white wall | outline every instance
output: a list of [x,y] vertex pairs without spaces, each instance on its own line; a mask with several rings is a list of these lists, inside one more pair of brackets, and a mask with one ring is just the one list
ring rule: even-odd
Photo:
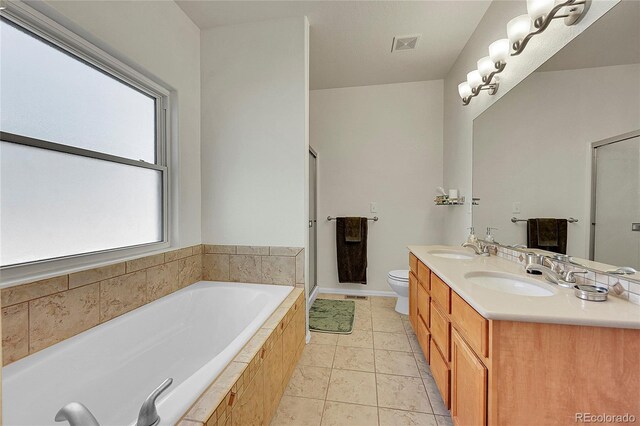
[[171,90],[174,113],[172,125],[173,138],[171,167],[173,183],[172,190],[172,245],[178,248],[201,243],[200,110],[200,30],[174,2],[47,1],[43,2],[28,2],[34,7],[114,56]]
[[308,90],[308,21],[301,17],[214,28],[202,32],[201,48],[202,68],[202,233],[204,242],[218,244],[292,246],[305,247],[308,215],[305,211],[307,185],[306,172],[308,151],[306,118]]
[[[442,112],[443,80],[432,81],[311,91],[310,114],[310,144],[318,153],[318,283],[320,287],[363,290],[391,291],[386,281],[387,272],[394,269],[407,269],[408,261],[406,246],[412,244],[438,244],[442,237],[442,218],[445,208],[435,206],[433,202],[436,187],[442,184]],[[368,257],[368,285],[339,284],[337,280],[335,223],[325,220],[329,216],[379,216],[379,222],[369,222]],[[378,213],[370,213],[370,202],[378,202]]]
[[591,167],[591,143],[640,129],[640,64],[629,65],[534,73],[474,121],[474,195],[481,197],[480,205],[474,209],[473,223],[481,236],[486,226],[498,227],[494,234],[499,242],[510,244],[526,244],[526,223],[512,224],[512,202],[521,202],[520,218],[539,217],[576,217],[580,222],[568,225],[568,254],[583,258],[589,258]]
[[[580,23],[570,27],[565,26],[561,19],[555,20],[544,33],[531,39],[524,52],[517,57],[510,57],[505,71],[500,74],[500,88],[497,95],[491,96],[484,93],[473,99],[469,106],[463,106],[457,90],[457,85],[466,79],[466,74],[477,67],[477,60],[488,55],[488,45],[498,39],[506,37],[506,24],[512,18],[526,13],[526,1],[494,1],[489,8],[446,78],[444,85],[444,182],[446,187],[459,189],[461,194],[470,200],[472,189],[472,154],[473,120],[489,106],[499,99],[616,4],[620,0],[593,0],[588,12]],[[445,217],[445,243],[456,245],[465,240],[468,233],[467,227],[471,226],[471,214],[469,204],[463,208],[452,209]]]

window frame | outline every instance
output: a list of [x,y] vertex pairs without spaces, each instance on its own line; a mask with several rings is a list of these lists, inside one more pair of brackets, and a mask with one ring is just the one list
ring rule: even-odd
[[0,9],[0,16],[12,24],[22,28],[92,67],[150,97],[155,99],[155,159],[154,163],[124,157],[6,132],[0,132],[0,137],[3,141],[58,152],[138,167],[160,171],[162,175],[162,240],[138,245],[121,247],[40,260],[10,265],[0,266],[0,287],[4,287],[9,283],[28,277],[57,274],[61,271],[79,270],[124,260],[159,251],[170,247],[171,240],[170,219],[171,177],[169,155],[171,92],[148,77],[122,62],[93,44],[22,2],[3,2],[4,9]]

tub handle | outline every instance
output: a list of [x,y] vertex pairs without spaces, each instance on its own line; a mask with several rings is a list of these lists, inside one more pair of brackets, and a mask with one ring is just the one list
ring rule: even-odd
[[159,395],[172,385],[173,380],[172,378],[168,378],[147,397],[140,410],[136,426],[154,426],[160,424],[160,416],[158,415],[155,403]]

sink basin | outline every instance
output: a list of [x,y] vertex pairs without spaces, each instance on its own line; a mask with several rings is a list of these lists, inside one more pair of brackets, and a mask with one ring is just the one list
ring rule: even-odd
[[450,250],[434,250],[427,252],[431,255],[438,257],[451,259],[466,260],[471,259],[475,256],[462,252]]
[[547,297],[556,294],[556,289],[550,285],[530,279],[514,274],[498,272],[489,272],[479,271],[465,274],[465,278],[469,280],[474,284],[487,289],[504,293],[524,296],[541,297]]

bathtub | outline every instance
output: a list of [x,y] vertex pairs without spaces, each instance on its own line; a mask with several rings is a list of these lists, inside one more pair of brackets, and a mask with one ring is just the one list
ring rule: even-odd
[[11,364],[2,369],[3,389],[3,422],[4,426],[61,424],[53,421],[59,408],[72,401],[82,402],[89,408],[102,426],[135,424],[141,404],[152,390],[168,377],[173,377],[173,384],[158,400],[158,411],[164,426],[176,423],[213,380],[235,356],[292,290],[290,286],[243,284],[202,281],[160,299]]

